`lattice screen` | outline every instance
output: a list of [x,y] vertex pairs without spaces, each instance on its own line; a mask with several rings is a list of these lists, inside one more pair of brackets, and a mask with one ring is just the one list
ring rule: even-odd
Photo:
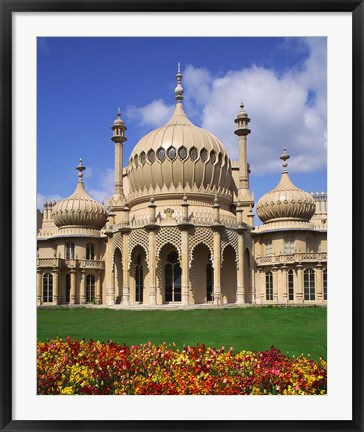
[[211,255],[211,259],[213,263],[214,252],[213,237],[213,232],[211,228],[197,227],[192,231],[190,231],[189,242],[189,265],[191,265],[193,258],[193,251],[197,245],[202,243],[207,246],[210,251]]
[[132,254],[135,247],[140,246],[144,249],[146,256],[146,262],[149,267],[149,239],[148,232],[144,229],[142,228],[138,229],[132,229],[129,234],[129,240],[128,257],[129,269],[132,258]]

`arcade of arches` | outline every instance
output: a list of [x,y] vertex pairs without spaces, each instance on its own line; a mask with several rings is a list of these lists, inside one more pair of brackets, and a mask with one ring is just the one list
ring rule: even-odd
[[[238,161],[231,161],[224,143],[208,131],[193,124],[186,115],[183,104],[182,72],[178,67],[175,111],[167,123],[143,136],[136,145],[128,149],[128,160],[123,160],[126,147],[126,127],[119,111],[111,127],[111,139],[114,152],[114,191],[106,206],[88,195],[83,180],[84,166],[81,159],[76,169],[78,178],[74,192],[66,199],[45,202],[43,212],[38,211],[37,252],[37,305],[101,305],[116,307],[179,305],[186,307],[197,305],[293,304],[326,304],[328,295],[327,280],[327,193],[307,193],[292,183],[287,169],[289,156],[283,148],[281,176],[277,176],[277,186],[256,201],[250,187],[251,166],[248,162],[248,137],[251,133],[249,116],[242,103],[230,126],[235,125],[236,144],[239,155]],[[262,224],[253,222],[256,215]]]

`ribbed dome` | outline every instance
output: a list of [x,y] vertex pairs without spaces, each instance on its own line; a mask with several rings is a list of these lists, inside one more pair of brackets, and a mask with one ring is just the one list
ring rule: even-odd
[[131,191],[157,185],[177,188],[179,184],[184,188],[187,183],[191,186],[196,184],[197,188],[204,187],[229,188],[232,179],[231,170],[231,162],[223,145],[214,135],[207,131],[194,125],[187,117],[183,109],[182,103],[178,101],[172,118],[163,126],[152,131],[142,138],[132,151],[128,166],[128,174]]
[[216,193],[225,196],[231,195],[230,188],[232,184],[231,162],[223,145],[214,135],[207,131],[194,125],[187,117],[183,109],[182,103],[183,97],[182,76],[179,63],[178,65],[177,84],[175,90],[176,108],[171,118],[165,125],[150,132],[141,139],[132,151],[127,170],[131,196],[145,195],[146,191],[153,194],[157,191],[170,192],[174,193],[183,191],[185,188],[212,196]]
[[73,194],[65,199],[58,201],[52,210],[52,217],[55,224],[58,228],[67,226],[92,228],[101,229],[105,224],[107,216],[104,206],[90,197],[86,192],[82,179],[82,171],[86,168],[82,166],[82,161],[80,161],[80,165],[76,168],[79,172],[79,181]]
[[279,220],[290,220],[309,221],[312,217],[315,211],[315,204],[312,196],[308,193],[294,186],[290,179],[286,167],[287,165],[286,160],[290,157],[285,153],[285,149],[281,158],[283,161],[283,172],[279,183],[274,189],[263,196],[258,202],[256,208],[257,215],[261,219],[263,223],[272,222]]

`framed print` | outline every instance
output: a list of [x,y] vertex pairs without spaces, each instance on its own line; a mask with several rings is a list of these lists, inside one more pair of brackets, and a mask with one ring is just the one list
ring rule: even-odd
[[18,2],[1,0],[2,93],[1,198],[1,430],[233,430],[363,430],[362,214],[363,34],[363,1],[239,2],[91,2]]

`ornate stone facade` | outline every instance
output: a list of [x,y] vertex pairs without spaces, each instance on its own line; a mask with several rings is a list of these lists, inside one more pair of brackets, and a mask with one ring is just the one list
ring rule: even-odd
[[156,307],[171,303],[187,307],[191,305],[298,304],[326,304],[327,298],[327,194],[308,194],[292,184],[287,171],[288,154],[282,153],[283,171],[278,185],[259,200],[256,207],[262,225],[254,227],[254,195],[250,192],[249,179],[250,169],[247,159],[247,141],[250,120],[242,104],[235,120],[239,149],[239,161],[231,162],[223,144],[209,132],[194,125],[187,117],[183,108],[182,74],[178,68],[175,112],[166,124],[143,137],[132,151],[127,167],[123,169],[123,146],[126,128],[119,111],[112,127],[112,140],[115,146],[115,188],[106,208],[87,195],[84,185],[82,160],[77,167],[79,179],[74,194],[62,201],[45,203],[41,226],[38,231],[37,272],[37,305],[100,304],[110,306],[134,307],[141,305]]

